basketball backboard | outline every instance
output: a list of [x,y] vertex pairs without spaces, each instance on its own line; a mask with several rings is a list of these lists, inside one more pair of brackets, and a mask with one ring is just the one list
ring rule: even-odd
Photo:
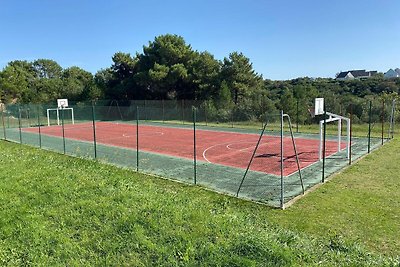
[[315,98],[315,115],[320,115],[324,113],[324,98]]
[[68,99],[57,99],[57,102],[58,108],[67,108],[68,106]]

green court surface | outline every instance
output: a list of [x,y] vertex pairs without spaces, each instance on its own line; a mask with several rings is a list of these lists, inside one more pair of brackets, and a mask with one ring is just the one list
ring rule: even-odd
[[[194,165],[194,160],[186,158],[141,150],[139,140],[139,150],[125,147],[96,143],[96,158],[101,161],[132,169],[137,169],[141,172],[152,174],[190,184],[196,183],[214,191],[236,196],[240,184],[246,169],[206,162],[199,160]],[[285,204],[297,196],[304,194],[298,171],[284,177],[282,188],[281,176],[264,172],[249,170],[238,195],[238,197],[267,204],[276,207],[280,207],[282,194]],[[95,159],[95,147],[93,141],[84,141],[47,135],[28,132],[15,127],[5,128],[6,140],[29,145],[73,156]],[[317,160],[310,165],[301,169],[304,189],[309,189],[322,182],[322,161]],[[343,150],[326,158],[325,162],[324,179],[337,172],[349,165],[349,159],[345,156],[347,151]],[[352,137],[351,157],[353,161],[368,153],[368,138]],[[259,134],[261,130],[249,129],[214,127],[199,125],[196,129],[205,130],[239,133]],[[172,124],[141,121],[139,127],[145,125],[161,125],[168,128],[173,127],[190,129],[194,126],[190,124]],[[294,134],[295,140],[310,139],[319,140],[319,134]],[[370,149],[377,149],[383,141],[379,138],[371,138]],[[281,133],[274,131],[268,131],[266,135],[278,135]],[[327,136],[326,140],[335,140],[336,136]],[[284,132],[285,136],[289,136],[289,132]]]

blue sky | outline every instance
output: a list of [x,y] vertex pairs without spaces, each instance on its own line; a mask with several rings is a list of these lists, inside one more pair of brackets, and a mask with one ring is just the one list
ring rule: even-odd
[[312,77],[332,77],[341,70],[354,69],[378,70],[384,72],[391,68],[400,67],[400,0],[356,0],[352,1],[298,0],[279,1],[275,0],[202,0],[137,1],[117,0],[113,1],[57,0],[0,0],[0,68],[4,67],[8,61],[19,59],[32,60],[40,58],[55,59],[63,68],[75,65],[94,73],[99,69],[109,67],[112,63],[111,58],[114,53],[119,51],[134,54],[142,51],[142,47],[159,35],[169,33],[181,35],[195,50],[211,52],[218,59],[222,59],[234,51],[243,52],[251,61],[255,70],[266,78],[277,80],[307,76]]

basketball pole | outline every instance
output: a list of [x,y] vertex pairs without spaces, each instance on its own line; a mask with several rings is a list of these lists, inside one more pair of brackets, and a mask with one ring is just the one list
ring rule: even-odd
[[323,158],[322,167],[322,183],[326,182],[325,181],[325,165],[326,147],[326,113],[325,102],[323,106],[324,108],[324,117],[323,134],[323,151],[322,160]]
[[62,129],[63,145],[63,151],[65,155],[66,153],[66,148],[65,135],[64,120],[64,108],[65,107],[61,106],[61,113],[62,125]]

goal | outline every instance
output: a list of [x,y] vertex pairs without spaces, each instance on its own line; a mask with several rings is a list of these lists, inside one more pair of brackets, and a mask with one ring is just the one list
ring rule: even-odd
[[60,109],[63,113],[65,110],[69,110],[71,112],[67,112],[71,115],[72,124],[74,124],[74,109],[70,107],[68,107],[68,99],[57,99],[57,108],[48,108],[47,111],[47,118],[48,126],[50,126],[50,113],[52,112],[56,112],[56,115],[57,125],[60,125]]
[[319,159],[321,162],[323,155],[323,131],[324,123],[328,123],[337,122],[338,127],[337,136],[337,152],[340,152],[342,149],[342,122],[346,122],[346,141],[345,145],[343,149],[346,149],[346,158],[350,158],[350,147],[351,143],[350,134],[350,119],[346,117],[329,112],[326,112],[324,106],[324,98],[315,98],[315,115],[321,115],[325,114],[329,117],[324,120],[320,120],[319,125],[319,133],[320,137],[319,148]]

